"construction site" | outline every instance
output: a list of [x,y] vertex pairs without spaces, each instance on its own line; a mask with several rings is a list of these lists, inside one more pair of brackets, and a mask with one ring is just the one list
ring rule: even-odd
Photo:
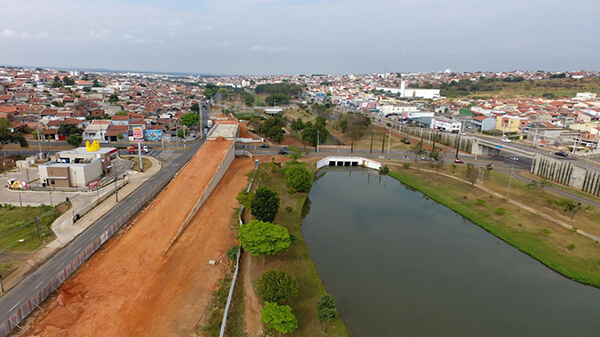
[[250,158],[234,158],[234,141],[229,137],[218,136],[206,142],[190,161],[146,208],[121,231],[108,241],[70,278],[36,311],[28,318],[18,336],[188,336],[196,332],[212,293],[226,269],[226,251],[236,242],[235,233],[231,226],[231,216],[237,204],[236,195],[249,184],[246,175],[255,166]]

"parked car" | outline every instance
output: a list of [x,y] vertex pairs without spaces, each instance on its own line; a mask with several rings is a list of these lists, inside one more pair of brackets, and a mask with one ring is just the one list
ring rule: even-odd
[[508,138],[502,138],[501,141],[506,143],[510,143],[512,141]]
[[261,145],[260,148],[269,148],[269,145],[266,143],[265,143]]
[[568,157],[568,154],[563,151],[560,151],[553,153],[558,156],[565,157],[565,158]]
[[461,160],[462,159],[456,158],[454,161],[454,163],[462,164],[465,162]]
[[288,155],[288,153],[287,149],[283,148],[280,148],[278,152],[279,155]]

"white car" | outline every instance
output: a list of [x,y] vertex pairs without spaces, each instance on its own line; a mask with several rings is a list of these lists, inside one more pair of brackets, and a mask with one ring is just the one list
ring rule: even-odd
[[501,141],[506,143],[510,143],[512,141],[508,138],[502,138]]

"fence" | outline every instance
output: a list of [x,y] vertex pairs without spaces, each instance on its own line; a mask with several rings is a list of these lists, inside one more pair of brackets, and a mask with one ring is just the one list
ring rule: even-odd
[[[231,285],[228,296],[224,313],[220,331],[220,337],[224,337],[225,330],[227,321],[228,313],[231,303],[236,282],[239,271],[239,265],[241,254],[241,247],[239,247],[236,257],[236,264]],[[245,207],[241,204],[238,214],[240,226],[244,224],[242,219],[242,215]],[[253,176],[246,191],[250,192],[258,168],[258,164],[255,168]]]
[[106,228],[104,232],[78,253],[76,254],[74,258],[61,269],[57,273],[48,284],[43,287],[28,300],[19,307],[14,313],[10,314],[6,320],[0,323],[0,337],[8,335],[14,327],[18,325],[32,311],[36,308],[52,293],[71,275],[99,248],[138,211],[160,191],[165,187],[176,174],[167,176],[158,181],[154,187],[147,193],[143,194],[134,205],[126,209],[119,218]]

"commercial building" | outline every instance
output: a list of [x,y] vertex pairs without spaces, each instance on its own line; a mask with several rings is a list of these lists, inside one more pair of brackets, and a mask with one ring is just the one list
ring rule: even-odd
[[91,181],[99,180],[102,176],[112,172],[112,163],[117,155],[117,148],[100,148],[98,143],[88,143],[86,147],[82,147],[66,151],[57,152],[53,161],[39,165],[39,170],[40,180],[43,185],[54,187],[86,187]]
[[422,89],[418,88],[414,89],[410,88],[406,88],[406,82],[403,80],[400,88],[382,87],[377,87],[376,90],[380,90],[386,92],[394,94],[399,94],[403,98],[417,98],[432,99],[440,97],[440,89]]

